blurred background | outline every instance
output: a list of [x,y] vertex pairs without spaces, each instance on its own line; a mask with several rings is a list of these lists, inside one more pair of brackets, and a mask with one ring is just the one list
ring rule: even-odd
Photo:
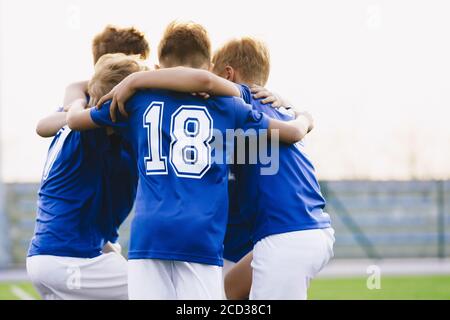
[[[34,133],[37,120],[61,106],[65,86],[73,81],[89,79],[93,72],[90,40],[107,25],[135,26],[146,33],[151,45],[150,67],[157,63],[156,54],[158,42],[166,25],[174,19],[193,20],[204,25],[209,30],[214,49],[230,38],[249,35],[264,39],[271,50],[272,69],[268,87],[312,112],[317,126],[306,142],[319,176],[336,232],[335,259],[313,283],[310,294],[312,299],[381,298],[421,299],[436,298],[450,299],[450,93],[450,2],[443,0],[317,0],[313,1],[259,0],[213,2],[204,0],[146,2],[135,0],[58,1],[54,0],[0,0],[0,126],[1,134],[0,237],[0,298],[36,298],[23,270],[26,252],[33,230],[38,186],[50,140],[40,138]],[[128,221],[122,229],[122,244],[126,249],[128,236]]]

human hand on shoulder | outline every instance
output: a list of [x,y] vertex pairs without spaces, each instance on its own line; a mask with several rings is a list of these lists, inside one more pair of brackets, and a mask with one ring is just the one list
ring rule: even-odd
[[276,93],[274,93],[261,86],[256,85],[252,85],[250,88],[254,98],[257,99],[262,99],[261,103],[266,104],[271,104],[272,107],[276,108],[285,107],[289,106],[289,102]]

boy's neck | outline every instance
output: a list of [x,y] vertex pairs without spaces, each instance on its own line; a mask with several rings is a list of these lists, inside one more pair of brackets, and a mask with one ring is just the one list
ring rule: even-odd
[[250,87],[251,86],[255,84],[255,82],[249,81],[243,78],[240,73],[237,69],[235,69],[234,78],[235,79],[229,79],[238,84],[242,84]]
[[239,81],[236,83],[245,85],[247,86],[250,87],[254,84],[249,82],[243,81]]
[[172,62],[160,62],[160,68],[166,68],[183,67],[197,69],[201,69],[209,71],[210,67],[209,65],[205,64],[198,66],[198,64],[194,63],[189,63],[187,62],[183,64],[178,62],[170,63]]

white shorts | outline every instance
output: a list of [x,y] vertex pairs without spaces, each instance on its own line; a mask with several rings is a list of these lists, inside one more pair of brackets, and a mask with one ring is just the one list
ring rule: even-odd
[[317,275],[333,256],[334,231],[331,227],[327,229],[319,229],[300,231],[280,234],[269,236],[257,242],[254,248],[252,265],[253,271],[252,286],[250,294],[250,300],[306,300],[310,280]]
[[91,259],[42,255],[29,257],[26,262],[28,274],[33,284],[43,299],[48,300],[128,300],[127,279],[127,266],[126,259],[122,256],[116,253],[107,253]]
[[129,260],[128,264],[129,280],[129,296],[131,300],[221,300],[223,291],[222,268],[217,266],[186,262],[166,260],[150,259],[144,259],[142,260]]

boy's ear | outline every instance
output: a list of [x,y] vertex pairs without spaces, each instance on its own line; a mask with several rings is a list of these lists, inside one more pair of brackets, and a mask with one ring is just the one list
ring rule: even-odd
[[230,66],[226,66],[225,69],[225,78],[230,81],[233,82],[235,82],[236,78],[236,73],[234,69]]

